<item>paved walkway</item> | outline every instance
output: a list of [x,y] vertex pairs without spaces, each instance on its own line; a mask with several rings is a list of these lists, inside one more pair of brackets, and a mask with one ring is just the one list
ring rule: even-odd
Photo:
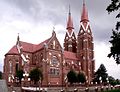
[[[69,87],[67,90],[67,92],[87,92],[85,91],[86,87],[77,87],[75,88],[79,91],[73,91],[76,89],[73,87]],[[62,87],[48,87],[47,90],[47,92],[60,92],[62,89]],[[15,87],[13,88],[15,92],[21,92],[20,87]],[[90,87],[89,90],[89,92],[95,92],[95,87]],[[41,92],[46,92],[45,89],[47,89],[43,87],[42,89],[44,90]],[[32,92],[36,92],[34,91],[29,91]],[[100,86],[99,89],[100,91]],[[65,89],[64,87],[63,89]],[[10,88],[9,87],[9,89],[10,89]],[[105,88],[104,89],[105,91]],[[9,92],[10,92],[10,91],[9,90]],[[27,90],[27,92],[28,92],[28,91]]]
[[8,92],[8,88],[6,84],[6,81],[4,80],[0,80],[0,92]]
[[[68,87],[66,92],[87,92],[87,91],[85,91],[86,87],[77,87],[75,88],[75,87],[69,87],[69,88]],[[60,92],[62,88],[62,87],[47,87],[47,88],[42,87],[43,90],[42,92]],[[99,92],[103,91],[103,90],[111,90],[111,89],[115,89],[115,88],[112,88],[109,86],[109,89],[108,86],[105,87],[105,86],[100,87],[100,86],[97,86],[97,88],[98,88]],[[88,92],[97,92],[95,91],[96,86],[89,87],[89,91]],[[13,89],[14,89],[15,92],[21,92],[20,87],[14,87]],[[26,92],[36,92],[36,91],[26,91]],[[75,91],[76,88],[78,91]],[[45,91],[45,89],[47,89],[47,91]],[[2,92],[6,92],[6,91],[2,91]],[[64,90],[65,88],[63,88]],[[120,89],[120,87],[119,88]],[[10,89],[10,88],[9,89]],[[1,92],[1,91],[0,91]],[[10,92],[10,91],[9,91]],[[38,91],[37,91],[38,92]]]

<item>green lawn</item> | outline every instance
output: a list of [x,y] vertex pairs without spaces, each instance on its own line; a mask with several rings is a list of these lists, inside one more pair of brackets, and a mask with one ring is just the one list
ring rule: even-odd
[[104,92],[120,92],[120,89],[113,89],[115,90],[103,91]]

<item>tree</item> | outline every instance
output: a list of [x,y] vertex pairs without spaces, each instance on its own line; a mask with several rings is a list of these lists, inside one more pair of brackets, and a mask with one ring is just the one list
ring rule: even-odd
[[109,76],[108,79],[109,79],[109,83],[114,86],[115,84],[116,86],[116,80],[111,76]]
[[0,70],[0,79],[2,79],[2,72]]
[[[108,55],[109,59],[111,57],[113,57],[117,64],[120,64],[120,48],[119,50],[120,44],[120,30],[119,32],[120,26],[120,21],[117,21],[116,25],[116,29],[114,30],[112,30],[112,34],[111,39],[109,42],[110,42],[112,46],[110,48],[110,53]],[[111,12],[115,12],[116,11],[117,12],[118,10],[118,14],[116,16],[117,19],[120,18],[120,11],[119,13],[120,5],[120,0],[111,0],[111,2],[107,8],[106,10],[107,10],[110,15]]]
[[21,85],[21,80],[23,77],[23,72],[24,74],[23,70],[19,70],[17,71],[16,72],[16,76],[19,80],[19,81]]
[[116,84],[119,84],[120,86],[120,80],[118,79],[116,79]]
[[72,84],[76,82],[77,82],[77,75],[75,71],[74,70],[70,70],[67,75],[68,81],[68,83],[69,81],[71,85]]
[[77,75],[77,78],[79,83],[83,83],[86,82],[85,74],[83,72],[79,72]]
[[41,71],[37,68],[36,68],[32,70],[31,69],[29,76],[32,81],[34,81],[34,83],[35,85],[38,81],[43,79],[43,75]]
[[94,76],[95,76],[93,81],[96,82],[100,83],[100,77],[102,81],[103,82],[107,82],[107,80],[106,80],[108,76],[107,71],[104,65],[102,63],[96,72],[95,72]]

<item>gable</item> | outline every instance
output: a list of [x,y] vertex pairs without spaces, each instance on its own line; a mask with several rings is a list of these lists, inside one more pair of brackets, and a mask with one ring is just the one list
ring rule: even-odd
[[47,44],[49,49],[59,50],[63,49],[62,48],[59,41],[58,40],[56,36],[57,35],[52,35],[52,36],[48,43]]
[[[29,43],[20,41],[22,48],[23,51],[26,52],[32,52],[33,50],[33,46],[34,44]],[[7,54],[19,54],[17,49],[15,44],[8,52]]]
[[[25,42],[20,41],[22,48],[23,52],[27,52],[31,53],[41,49],[44,47],[44,43],[47,43],[50,39],[51,38],[48,39],[44,41],[39,44],[35,45],[37,44],[33,44]],[[17,49],[15,44],[6,54],[19,54]]]
[[[46,40],[38,44],[34,44],[20,41],[22,48],[23,52],[27,52],[31,53],[35,52],[44,48],[45,44],[47,44],[48,48],[51,49],[57,50],[61,50],[62,48],[56,36],[56,34],[57,33],[53,32],[52,36]],[[5,54],[19,54],[17,49],[15,44],[8,52],[8,53]]]

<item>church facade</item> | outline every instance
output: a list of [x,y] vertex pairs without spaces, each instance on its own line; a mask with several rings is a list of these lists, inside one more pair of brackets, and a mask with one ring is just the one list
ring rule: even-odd
[[25,58],[29,60],[28,68],[28,72],[36,67],[40,69],[42,71],[43,75],[42,85],[47,85],[45,86],[52,85],[60,85],[64,84],[64,79],[68,72],[72,69],[76,71],[76,72],[80,72],[80,71],[84,72],[85,76],[89,83],[92,81],[93,76],[95,67],[94,54],[94,46],[92,32],[89,21],[88,17],[88,13],[86,7],[84,2],[80,21],[80,29],[77,36],[75,35],[73,23],[71,13],[69,9],[69,11],[67,24],[65,38],[64,37],[63,49],[62,47],[57,39],[55,31],[53,30],[52,36],[44,41],[38,44],[33,44],[21,41],[20,40],[19,35],[18,38],[19,44],[21,45],[22,55],[20,55],[19,50],[18,50],[16,45],[15,45],[5,54],[4,65],[4,79],[6,79],[7,83],[10,84],[11,82],[10,78],[11,76],[15,76],[17,70],[22,69],[23,61],[21,56],[24,55],[24,59]]

